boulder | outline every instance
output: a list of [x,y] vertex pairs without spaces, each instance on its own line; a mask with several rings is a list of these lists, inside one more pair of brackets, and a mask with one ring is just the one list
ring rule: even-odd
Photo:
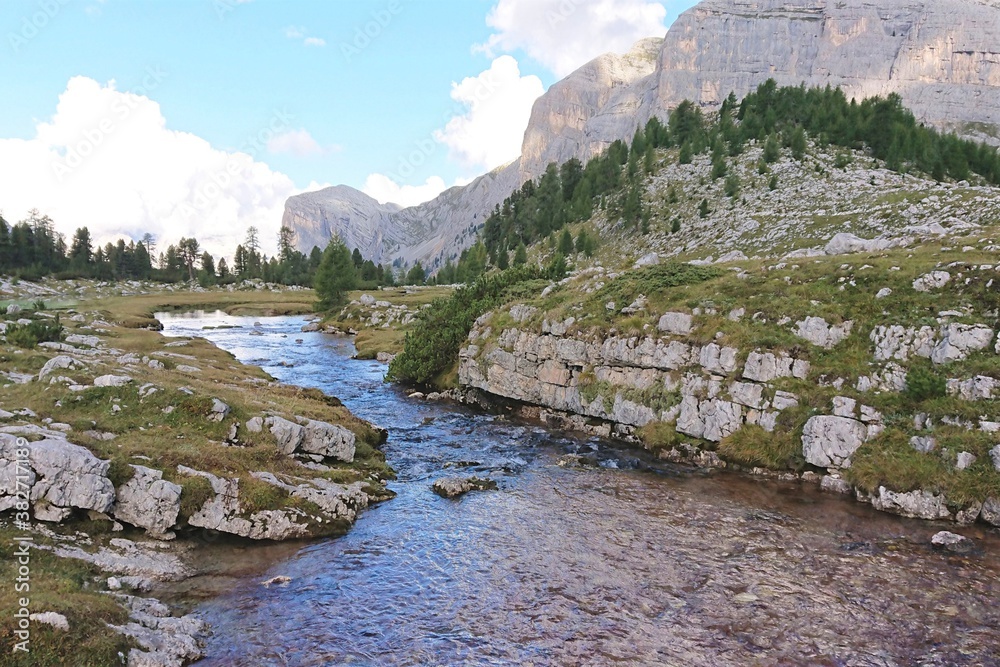
[[814,345],[828,349],[833,347],[849,336],[853,326],[853,321],[846,321],[839,325],[833,326],[827,323],[823,318],[815,317],[807,317],[803,320],[798,322],[795,334]]
[[213,403],[209,417],[210,420],[216,422],[221,422],[231,411],[230,406],[216,398],[212,398]]
[[64,355],[59,355],[47,361],[39,372],[37,378],[41,380],[53,373],[60,370],[78,370],[86,367],[82,362],[72,357]]
[[198,639],[208,631],[208,625],[193,615],[173,617],[167,607],[155,599],[143,598],[117,594],[130,612],[129,622],[121,626],[109,626],[114,630],[131,638],[142,648],[131,648],[128,657],[128,667],[179,667],[204,656]]
[[951,276],[947,271],[932,271],[914,280],[912,284],[913,289],[919,292],[928,292],[934,289],[939,289],[948,283],[951,279]]
[[950,519],[951,514],[947,507],[946,500],[943,496],[920,490],[903,493],[891,491],[880,485],[876,495],[871,498],[872,504],[876,509],[912,518],[919,518],[931,520]]
[[679,335],[686,335],[692,332],[692,315],[680,312],[669,312],[661,316],[658,323],[658,329],[665,333]]
[[781,377],[792,377],[804,379],[808,376],[809,365],[807,361],[795,359],[787,355],[776,355],[770,352],[763,353],[755,351],[749,354],[744,369],[743,378],[764,383],[770,382]]
[[86,449],[62,440],[51,438],[27,443],[29,471],[17,464],[24,459],[18,455],[19,446],[16,439],[6,434],[0,434],[0,502],[9,503],[3,499],[16,495],[18,473],[22,474],[21,483],[30,486],[30,496],[36,516],[39,520],[61,520],[67,517],[73,508],[107,512],[115,500],[114,488],[107,476],[109,462],[99,459]]
[[49,611],[50,612],[32,613],[29,616],[29,620],[51,626],[58,630],[69,631],[69,626],[68,619],[63,615],[58,613]]
[[209,480],[215,496],[206,501],[204,505],[188,519],[188,525],[231,534],[257,540],[281,540],[305,537],[311,533],[305,513],[295,508],[264,510],[246,516],[239,499],[239,478],[225,479],[206,472],[194,470],[183,466],[178,466],[178,470],[181,474],[201,476]]
[[958,454],[957,457],[955,466],[956,470],[964,470],[970,467],[975,462],[977,457],[971,453],[963,451]]
[[162,479],[162,471],[151,469],[143,466],[131,465],[135,472],[130,480],[117,489],[117,499],[113,513],[116,519],[147,530],[151,535],[158,536],[164,535],[175,525],[180,509],[180,500],[182,489],[179,485]]
[[355,434],[348,429],[341,426],[314,420],[305,420],[304,437],[300,445],[302,451],[345,462],[352,462],[354,458],[356,438]]
[[994,467],[997,472],[1000,472],[1000,445],[997,445],[990,450],[990,454]]
[[814,416],[809,419],[804,426],[802,438],[803,454],[808,463],[821,467],[848,467],[850,457],[864,442],[868,434],[868,428],[861,422],[850,418],[837,416]]
[[264,424],[276,438],[279,450],[284,454],[290,455],[295,452],[305,437],[305,429],[300,425],[279,416],[270,416],[264,419]]
[[948,531],[940,531],[931,538],[931,544],[938,549],[956,553],[968,553],[974,549],[974,542],[968,538]]
[[133,378],[126,376],[109,375],[98,376],[93,383],[95,387],[122,387],[132,382]]
[[988,348],[994,337],[994,332],[992,328],[985,325],[948,324],[940,330],[940,341],[933,348],[930,355],[931,360],[935,365],[964,359],[972,352]]
[[936,448],[937,444],[936,439],[930,436],[912,436],[909,442],[912,448],[917,451],[923,453],[930,453]]
[[981,510],[980,518],[984,521],[994,526],[1000,526],[1000,498],[992,497],[984,501]]
[[373,307],[376,303],[376,299],[372,296],[368,294],[363,294],[360,298],[361,305],[368,307]]
[[492,480],[475,477],[450,477],[436,480],[431,487],[434,493],[445,498],[453,498],[464,494],[474,490],[490,490],[498,488],[496,482]]

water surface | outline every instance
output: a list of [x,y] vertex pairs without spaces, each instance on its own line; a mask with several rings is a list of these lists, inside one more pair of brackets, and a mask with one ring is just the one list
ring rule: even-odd
[[[382,380],[384,365],[351,359],[350,339],[299,331],[304,319],[235,317],[217,313],[193,316],[159,315],[168,336],[201,335],[285,382],[318,388],[338,397],[356,414],[390,430],[385,452],[400,478],[389,485],[399,496],[365,512],[345,537],[310,543],[296,550],[284,550],[264,575],[240,578],[195,611],[215,628],[200,667],[240,665],[844,665],[1000,665],[1000,542],[994,529],[905,520],[817,491],[812,485],[786,484],[670,466],[609,442],[573,438],[452,404],[415,401]],[[490,475],[500,488],[447,501],[430,492],[435,478],[455,474]],[[928,545],[931,534],[946,527],[975,538],[981,550],[967,558],[936,553]],[[600,462],[596,467],[565,466],[567,453],[581,453]],[[290,576],[288,585],[262,587],[262,577]]]

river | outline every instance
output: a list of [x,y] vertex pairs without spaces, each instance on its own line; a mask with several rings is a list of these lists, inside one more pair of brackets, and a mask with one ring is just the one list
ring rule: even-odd
[[[234,579],[194,611],[214,628],[200,667],[247,665],[675,665],[679,666],[820,665],[827,666],[1000,665],[1000,538],[995,530],[901,519],[798,483],[783,483],[667,465],[614,442],[572,437],[456,405],[410,399],[398,388],[383,382],[384,364],[353,360],[350,339],[300,331],[304,318],[247,318],[218,314],[159,315],[166,336],[203,336],[284,382],[318,388],[341,399],[354,413],[390,431],[384,450],[399,479],[389,484],[398,497],[366,511],[345,537],[241,552],[251,561],[259,553],[261,573]],[[431,493],[431,482],[443,476],[474,473],[493,477],[500,488],[447,501]],[[967,557],[936,552],[929,545],[931,535],[948,528],[974,538],[979,549]],[[600,463],[594,466],[565,465],[567,454],[581,454]],[[287,585],[261,586],[261,579],[279,575],[291,578]]]

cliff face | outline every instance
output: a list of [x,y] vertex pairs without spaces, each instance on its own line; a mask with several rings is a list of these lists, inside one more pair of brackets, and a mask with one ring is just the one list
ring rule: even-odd
[[284,222],[297,231],[300,250],[323,244],[335,232],[378,262],[419,260],[432,269],[469,246],[490,210],[525,180],[538,177],[550,162],[590,158],[616,140],[629,140],[637,127],[654,115],[664,118],[681,101],[688,98],[708,107],[719,104],[732,90],[740,97],[771,77],[782,85],[841,86],[850,98],[897,93],[922,121],[984,141],[1000,142],[1000,7],[984,0],[898,0],[877,3],[864,0],[706,0],[681,15],[663,39],[642,39],[629,54],[600,56],[556,84],[535,102],[518,161],[460,188],[451,189],[430,202],[403,210],[362,201],[363,195],[344,186],[289,199]]
[[731,90],[742,96],[770,77],[781,85],[842,86],[849,99],[897,93],[920,120],[942,128],[997,141],[1000,110],[1000,11],[995,4],[973,0],[916,0],[889,2],[807,0],[795,2],[779,0],[706,0],[682,15],[670,29],[659,54],[656,111],[660,116],[686,98],[708,106],[721,103]]

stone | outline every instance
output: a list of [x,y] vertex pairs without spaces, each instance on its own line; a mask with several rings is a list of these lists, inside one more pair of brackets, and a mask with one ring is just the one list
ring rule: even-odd
[[984,501],[981,510],[980,518],[984,521],[994,526],[1000,526],[1000,498],[992,497]]
[[219,422],[223,421],[228,416],[231,411],[230,406],[216,398],[212,398],[213,403],[209,417],[209,421]]
[[974,542],[968,538],[948,531],[940,531],[931,538],[931,543],[935,548],[956,553],[968,553],[974,549]]
[[95,387],[122,387],[132,382],[134,379],[128,376],[106,375],[96,377],[93,383]]
[[85,364],[75,358],[64,355],[59,355],[47,361],[39,372],[37,378],[41,380],[53,373],[60,370],[77,370],[85,368]]
[[763,386],[755,383],[749,383],[735,382],[729,387],[730,396],[734,402],[751,408],[760,409],[764,407],[763,392]]
[[814,416],[807,421],[803,429],[802,442],[804,459],[809,463],[819,467],[848,467],[850,457],[864,442],[868,434],[868,428],[862,423],[850,418],[835,416]]
[[376,299],[372,296],[368,294],[363,294],[360,298],[361,305],[368,307],[373,307],[376,303]]
[[180,372],[196,374],[201,372],[201,368],[185,364],[178,364],[174,369]]
[[732,373],[737,368],[737,358],[738,350],[730,347],[722,347],[714,343],[702,347],[699,357],[699,362],[702,367],[709,372],[724,375]]
[[633,268],[639,268],[658,265],[660,262],[660,258],[658,254],[654,252],[645,255],[636,261]]
[[833,399],[833,412],[835,416],[854,418],[856,415],[856,410],[857,402],[853,399],[841,396],[835,396]]
[[432,486],[432,490],[438,495],[445,498],[454,498],[474,490],[489,490],[498,488],[496,482],[492,480],[475,477],[447,477],[435,481]]
[[316,420],[305,420],[303,439],[299,447],[301,451],[345,462],[352,462],[354,458],[356,438],[355,434],[345,427]]
[[302,326],[300,330],[302,332],[318,332],[320,329],[320,324],[317,322],[309,322]]
[[882,239],[869,240],[861,238],[853,234],[847,233],[838,233],[825,245],[824,252],[828,255],[835,255],[856,253],[863,252],[870,252],[883,249],[887,247],[887,243]]
[[964,470],[970,467],[976,460],[976,456],[968,452],[963,451],[957,455],[956,464],[955,466],[956,470]]
[[887,297],[892,294],[892,288],[881,288],[876,294],[876,299],[882,299]]
[[982,325],[949,324],[942,328],[940,341],[933,349],[930,356],[932,363],[939,364],[965,359],[971,352],[986,349],[993,340],[994,332],[992,328]]
[[931,520],[950,519],[951,515],[944,496],[934,494],[930,492],[917,490],[905,493],[893,492],[880,485],[876,495],[871,498],[872,504],[876,509],[912,518],[919,518]]
[[209,625],[192,615],[173,617],[167,607],[155,599],[118,594],[119,598],[130,611],[129,622],[122,626],[109,625],[110,628],[133,639],[142,648],[131,648],[128,657],[128,667],[179,667],[204,656],[199,640],[208,630]]
[[951,275],[945,271],[932,271],[914,280],[912,284],[913,289],[919,292],[928,292],[932,290],[941,288],[951,280]]
[[263,418],[258,416],[251,419],[246,422],[246,428],[248,432],[255,433],[259,433],[263,430],[264,420]]
[[531,318],[534,314],[538,312],[537,308],[523,304],[517,304],[512,306],[509,312],[511,318],[518,323],[522,323]]
[[[30,497],[35,506],[36,517],[64,519],[72,508],[107,512],[113,504],[115,497],[114,488],[107,476],[109,462],[99,459],[86,449],[63,440],[48,438],[27,444],[30,471],[19,470],[25,476],[22,481],[30,486]],[[0,434],[0,498],[15,495],[19,459],[17,454],[19,447],[15,438],[7,434]],[[37,517],[40,510],[43,517]]]
[[743,425],[743,413],[742,406],[731,402],[715,399],[700,401],[695,396],[686,396],[682,399],[680,412],[676,424],[676,430],[681,433],[714,442],[718,442],[735,432]]
[[770,352],[763,353],[755,351],[749,354],[744,369],[743,378],[759,382],[766,383],[782,377],[794,377],[802,379],[806,379],[809,369],[809,362],[798,360],[786,355],[776,355]]
[[778,411],[798,406],[798,397],[792,393],[779,390],[775,392],[775,395],[771,405]]
[[29,620],[35,622],[41,623],[52,626],[58,630],[65,631],[69,631],[69,625],[68,620],[64,615],[54,612],[50,612],[33,613],[29,614]]
[[823,475],[820,481],[820,488],[824,491],[846,495],[852,493],[852,487],[847,481],[836,475]]
[[823,318],[815,317],[808,317],[797,323],[796,335],[817,346],[830,349],[848,337],[853,327],[853,321],[846,321],[836,326],[830,326]]
[[263,420],[264,425],[268,428],[277,441],[279,451],[283,454],[290,455],[296,451],[303,440],[305,436],[305,429],[300,425],[296,423],[278,416],[270,416]]
[[70,334],[65,337],[65,342],[74,345],[82,345],[94,348],[98,347],[100,343],[100,339],[98,336],[74,334]]
[[994,467],[997,472],[1000,472],[1000,445],[997,445],[990,450],[990,454]]
[[935,450],[937,446],[936,439],[930,436],[912,436],[909,441],[912,448],[916,451],[923,453],[929,453]]
[[116,519],[147,530],[153,536],[164,536],[176,523],[180,510],[181,486],[162,479],[162,471],[133,464],[134,476],[117,489],[117,500],[112,514]]
[[992,400],[994,391],[1000,386],[1000,382],[993,378],[988,376],[977,376],[967,380],[949,379],[947,382],[947,390],[949,394],[959,396],[964,400],[968,401],[985,400]]
[[692,329],[692,315],[680,312],[669,312],[662,315],[658,322],[658,329],[665,333],[679,335],[686,335],[691,333]]
[[6,315],[12,316],[20,314],[22,311],[21,307],[17,304],[11,303],[6,308]]

